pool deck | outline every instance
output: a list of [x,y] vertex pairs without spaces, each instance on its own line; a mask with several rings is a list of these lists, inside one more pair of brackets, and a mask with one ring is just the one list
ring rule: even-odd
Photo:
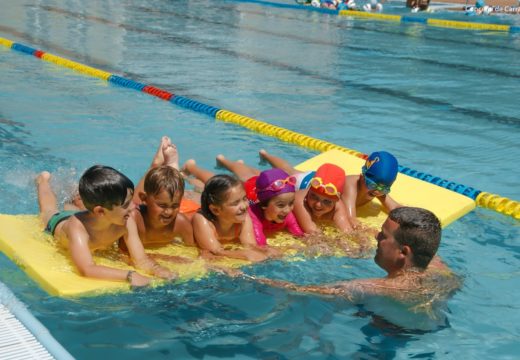
[[39,322],[4,284],[0,281],[0,359],[5,360],[29,359],[42,360],[52,359],[65,360],[70,360],[74,359],[52,336],[46,328]]
[[1,336],[0,345],[0,359],[55,359],[46,349],[31,333],[4,305],[0,304],[0,332]]

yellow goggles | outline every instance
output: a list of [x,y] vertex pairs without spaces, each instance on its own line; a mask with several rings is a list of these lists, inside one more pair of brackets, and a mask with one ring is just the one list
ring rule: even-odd
[[322,190],[326,195],[333,196],[337,196],[339,199],[341,194],[333,183],[323,184],[323,180],[319,177],[315,177],[311,179],[310,184],[311,187],[317,190],[319,190],[324,189]]

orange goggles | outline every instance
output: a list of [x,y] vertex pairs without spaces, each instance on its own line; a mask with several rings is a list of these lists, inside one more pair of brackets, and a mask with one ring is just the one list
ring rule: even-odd
[[283,189],[287,185],[291,186],[295,186],[297,182],[297,180],[295,176],[290,176],[285,179],[280,179],[276,180],[273,182],[267,187],[263,189],[261,189],[257,190],[261,192],[266,191],[272,191],[277,192]]
[[319,177],[313,177],[310,182],[310,186],[315,189],[323,191],[326,195],[332,196],[336,196],[340,199],[341,194],[333,183],[323,184],[323,180]]

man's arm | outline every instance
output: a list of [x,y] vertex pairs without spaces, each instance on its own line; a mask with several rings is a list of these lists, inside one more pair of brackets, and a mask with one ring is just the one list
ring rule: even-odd
[[270,286],[283,288],[299,292],[338,296],[344,297],[351,301],[355,301],[367,295],[388,295],[395,294],[399,289],[388,284],[385,279],[364,279],[354,280],[322,285],[298,285],[287,281],[275,280],[263,278],[258,278],[244,274],[243,276],[247,278]]
[[244,274],[243,276],[247,278],[258,282],[267,285],[275,287],[283,288],[299,292],[307,292],[320,294],[325,295],[339,295],[338,291],[335,287],[327,285],[298,285],[287,281],[267,279],[265,278],[258,278],[253,276],[249,276]]
[[311,216],[305,207],[305,197],[307,193],[307,190],[298,190],[295,194],[294,210],[293,211],[296,217],[296,218],[302,229],[306,234],[310,234],[314,233],[319,232],[317,225],[313,221]]

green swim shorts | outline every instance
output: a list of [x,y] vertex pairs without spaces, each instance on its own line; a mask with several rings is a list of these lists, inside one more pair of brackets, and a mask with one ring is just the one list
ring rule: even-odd
[[78,212],[78,211],[69,210],[67,211],[63,211],[55,213],[49,220],[45,229],[45,232],[50,233],[48,234],[54,235],[55,230],[58,224],[63,221],[67,219]]

